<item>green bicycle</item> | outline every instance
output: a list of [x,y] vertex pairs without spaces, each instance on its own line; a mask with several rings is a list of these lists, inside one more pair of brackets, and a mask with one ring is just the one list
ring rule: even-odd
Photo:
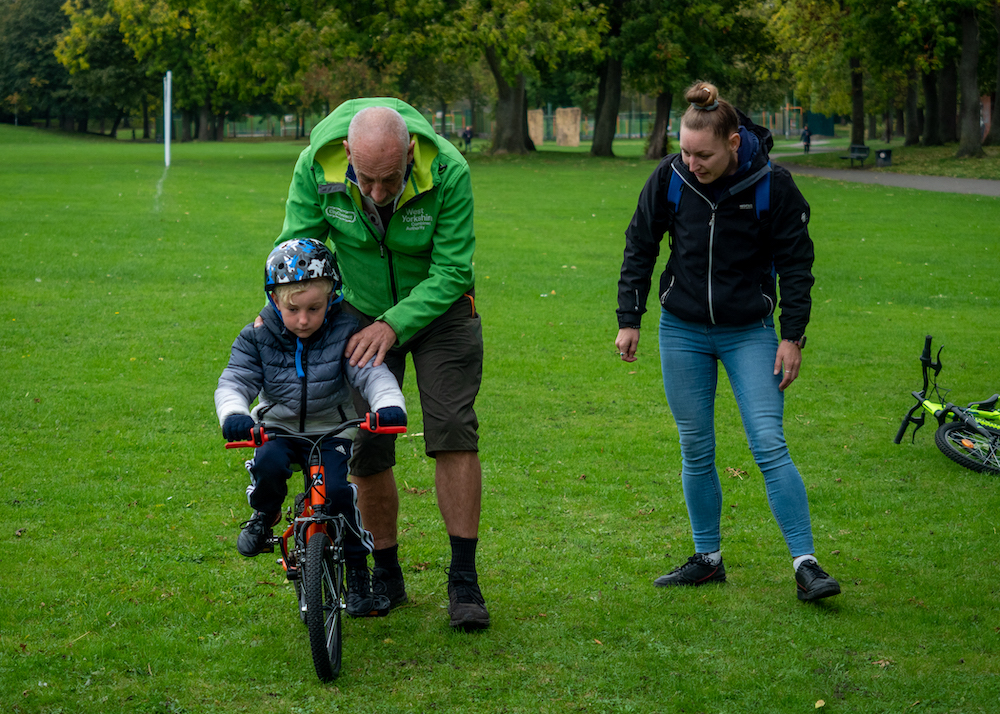
[[[935,443],[945,456],[961,466],[977,472],[1000,474],[1000,413],[997,409],[1000,394],[996,394],[983,401],[969,403],[966,407],[960,407],[945,400],[946,389],[943,394],[936,381],[942,367],[940,356],[943,347],[939,349],[934,360],[930,359],[932,337],[927,335],[920,359],[923,375],[923,389],[911,393],[917,402],[906,415],[894,440],[897,445],[901,442],[909,425],[914,423],[913,440],[918,429],[924,424],[926,411],[934,416],[939,425],[935,435]],[[935,401],[929,398],[928,389],[932,383]],[[928,374],[933,370],[933,382]]]

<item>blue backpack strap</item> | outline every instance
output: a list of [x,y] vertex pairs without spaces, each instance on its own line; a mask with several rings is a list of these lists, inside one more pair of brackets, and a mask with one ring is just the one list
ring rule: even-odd
[[667,198],[668,206],[672,212],[676,212],[677,207],[679,202],[684,184],[675,171],[671,168],[670,173],[670,177],[668,185]]
[[[757,219],[762,222],[768,221],[770,209],[770,194],[772,171],[768,171],[762,179],[755,185],[755,210]],[[767,166],[771,169],[771,163],[769,160]]]

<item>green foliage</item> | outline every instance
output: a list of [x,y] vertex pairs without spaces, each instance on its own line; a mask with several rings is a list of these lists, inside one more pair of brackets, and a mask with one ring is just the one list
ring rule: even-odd
[[56,59],[53,52],[57,35],[68,23],[60,8],[63,0],[9,0],[0,4],[0,106],[6,103],[5,111],[13,112],[15,103],[21,111],[34,110],[37,116],[57,115],[60,109],[70,109],[77,99],[69,89],[69,73]]
[[487,359],[479,402],[485,494],[478,563],[494,626],[477,636],[450,632],[444,610],[447,545],[417,424],[400,444],[401,553],[412,603],[382,619],[345,621],[344,671],[333,687],[316,680],[291,593],[273,560],[236,555],[238,524],[246,516],[244,455],[223,450],[211,396],[234,336],[261,306],[260,266],[280,225],[288,177],[301,143],[179,145],[166,172],[159,146],[76,140],[0,125],[0,235],[9,272],[0,286],[3,439],[0,443],[0,542],[6,554],[0,574],[0,693],[11,712],[281,712],[802,712],[886,712],[994,712],[998,707],[996,628],[1000,611],[995,521],[1000,502],[997,479],[962,470],[936,452],[929,428],[901,447],[890,442],[920,377],[917,356],[925,333],[945,345],[943,381],[962,402],[998,389],[994,338],[997,199],[803,179],[798,182],[812,206],[817,284],[803,374],[787,395],[787,439],[808,485],[819,559],[843,584],[844,594],[818,606],[796,601],[790,565],[724,381],[716,413],[725,499],[724,546],[730,581],[725,586],[663,592],[650,581],[690,555],[690,531],[680,489],[676,432],[664,401],[651,319],[635,365],[622,364],[613,352],[615,291],[625,228],[653,163],[638,159],[594,160],[581,153],[542,152],[526,159],[471,157],[477,204],[477,304],[483,316]]
[[70,21],[69,27],[58,38],[55,50],[56,58],[73,74],[71,82],[82,95],[92,98],[88,108],[90,114],[115,117],[115,127],[127,111],[138,109],[149,94],[158,89],[157,82],[149,82],[147,76],[148,68],[137,61],[135,53],[128,46],[120,29],[122,22],[111,2],[85,2],[81,0],[68,0],[63,8]]

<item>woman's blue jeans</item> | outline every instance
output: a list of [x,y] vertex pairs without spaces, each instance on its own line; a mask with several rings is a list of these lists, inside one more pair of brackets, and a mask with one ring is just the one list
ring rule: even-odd
[[793,557],[813,553],[814,549],[807,497],[803,481],[790,457],[783,433],[783,394],[778,387],[782,376],[773,374],[778,342],[772,317],[750,325],[732,326],[686,323],[664,309],[661,313],[659,338],[663,380],[668,403],[678,428],[682,457],[682,483],[697,552],[713,552],[720,549],[722,500],[721,485],[715,462],[716,439],[714,421],[714,408],[720,360],[725,369],[734,392],[752,454],[764,477],[768,502]]

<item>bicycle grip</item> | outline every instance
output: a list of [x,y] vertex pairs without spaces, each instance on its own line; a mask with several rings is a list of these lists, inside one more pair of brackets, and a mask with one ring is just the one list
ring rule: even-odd
[[399,434],[407,432],[407,425],[384,425],[378,424],[378,417],[376,413],[370,411],[365,417],[358,426],[363,430],[377,434]]
[[923,362],[929,363],[930,361],[931,350],[932,336],[928,334],[925,338],[924,348],[920,359]]
[[260,447],[271,439],[263,429],[262,424],[257,424],[252,428],[251,433],[252,437],[250,440],[234,442],[228,442],[224,445],[226,449],[241,448],[253,448]]
[[906,431],[909,424],[909,414],[904,419],[894,439],[894,444],[900,444],[904,436]]

